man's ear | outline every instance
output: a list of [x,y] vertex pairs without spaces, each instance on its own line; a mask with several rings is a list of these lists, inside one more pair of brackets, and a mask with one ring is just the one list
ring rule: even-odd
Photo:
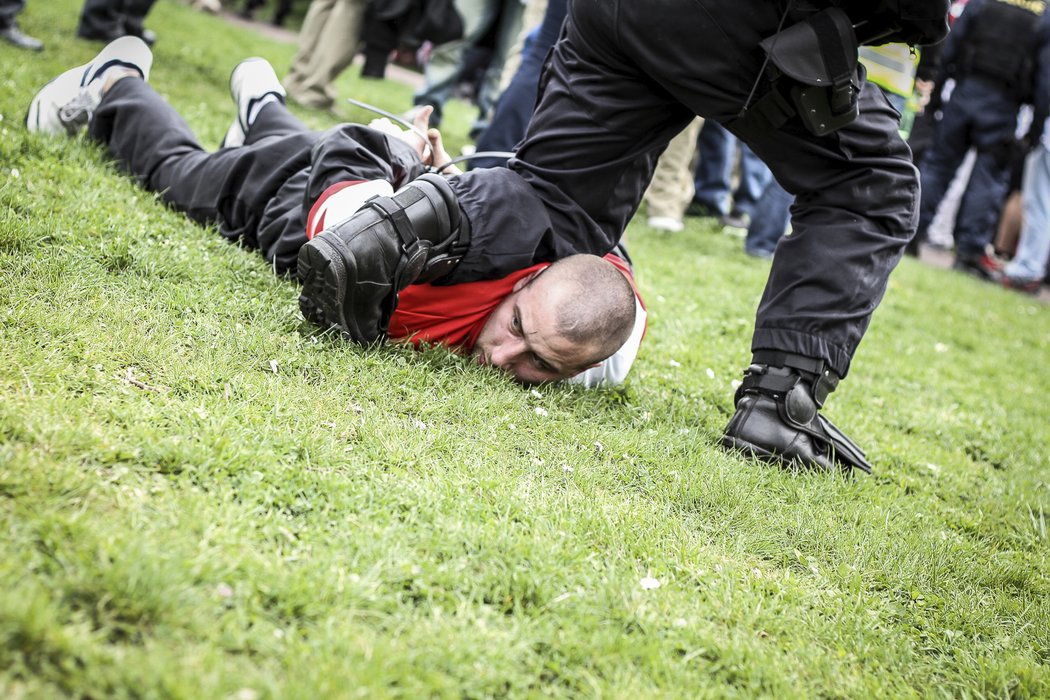
[[545,270],[547,269],[545,266],[544,268],[531,273],[525,276],[516,282],[512,288],[512,292],[516,292],[525,287]]

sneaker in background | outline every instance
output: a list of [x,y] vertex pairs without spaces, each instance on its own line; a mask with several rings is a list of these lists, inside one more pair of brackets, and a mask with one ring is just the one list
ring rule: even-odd
[[648,218],[647,223],[649,227],[657,230],[669,232],[680,232],[684,229],[684,225],[682,221],[671,217],[654,216]]
[[1038,294],[1042,285],[1042,281],[1038,279],[1023,279],[1013,277],[1003,274],[999,280],[1003,287],[1034,296]]
[[230,84],[230,93],[237,107],[237,115],[224,137],[221,147],[238,147],[244,144],[247,133],[262,107],[272,101],[284,103],[286,93],[273,68],[265,58],[253,57],[242,61],[231,71]]
[[153,58],[149,47],[138,37],[125,36],[115,40],[103,48],[91,62],[64,72],[48,83],[36,94],[30,104],[26,119],[27,129],[32,132],[73,135],[86,126],[101,100],[105,72],[113,68],[124,68],[136,71],[147,81]]

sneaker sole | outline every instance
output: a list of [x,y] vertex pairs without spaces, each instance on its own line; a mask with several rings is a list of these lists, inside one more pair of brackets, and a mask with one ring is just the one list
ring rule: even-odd
[[[81,88],[85,87],[96,77],[110,67],[123,67],[136,70],[141,76],[143,80],[148,82],[148,78],[152,65],[153,58],[148,46],[138,38],[126,36],[112,41],[97,54],[89,63],[72,68],[54,77],[36,92],[26,112],[25,123],[27,130],[36,133],[57,133],[41,129],[41,97],[53,84],[67,75],[82,71],[79,81]],[[76,133],[87,120],[80,123],[60,121],[67,133],[71,135]],[[142,59],[138,61],[126,61],[120,56]],[[143,46],[146,52],[140,51]]]

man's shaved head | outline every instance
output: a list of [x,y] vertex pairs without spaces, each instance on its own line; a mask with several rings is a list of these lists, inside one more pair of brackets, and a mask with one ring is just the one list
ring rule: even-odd
[[566,379],[612,356],[629,338],[635,321],[636,301],[633,289],[625,275],[610,262],[597,256],[581,254],[563,259],[518,281],[512,293],[505,298],[490,316],[477,339],[473,352],[479,363],[500,368],[526,383],[538,383]]
[[633,328],[636,310],[635,294],[625,275],[606,259],[592,255],[581,254],[568,257],[555,262],[545,272],[547,283],[556,283],[562,288],[561,303],[557,311],[556,330],[560,335],[573,342],[592,348],[593,354],[587,360],[587,364],[604,360],[613,354],[626,342]]

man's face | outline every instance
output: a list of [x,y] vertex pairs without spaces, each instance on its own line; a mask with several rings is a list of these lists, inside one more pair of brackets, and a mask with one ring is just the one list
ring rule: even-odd
[[555,331],[561,292],[556,283],[545,283],[544,277],[538,273],[517,282],[514,291],[503,300],[487,320],[475,344],[473,355],[479,364],[493,366],[507,372],[523,383],[530,384],[561,380],[572,376],[586,368],[583,364],[592,353],[591,348],[570,342]]

